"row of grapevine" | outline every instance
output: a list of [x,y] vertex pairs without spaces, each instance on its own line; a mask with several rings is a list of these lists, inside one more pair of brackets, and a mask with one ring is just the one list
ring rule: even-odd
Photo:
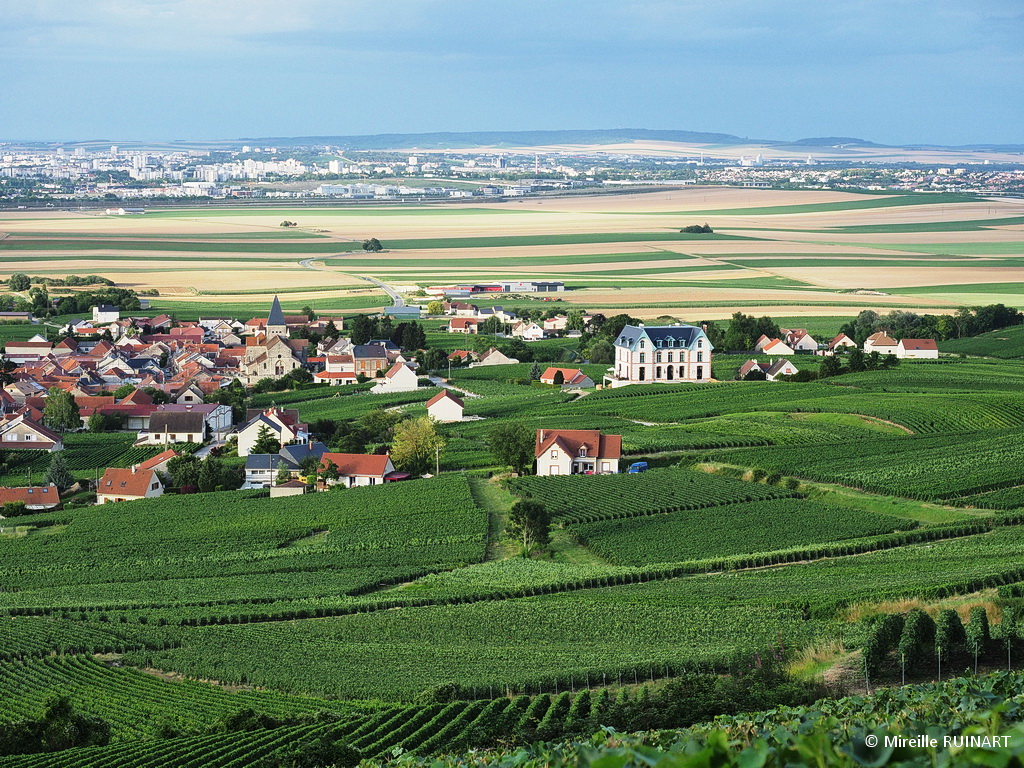
[[541,500],[557,522],[569,524],[664,513],[737,503],[799,497],[798,492],[777,487],[747,483],[706,473],[674,468],[651,470],[645,473],[612,475],[547,477],[527,476],[510,481],[510,487],[520,495]]

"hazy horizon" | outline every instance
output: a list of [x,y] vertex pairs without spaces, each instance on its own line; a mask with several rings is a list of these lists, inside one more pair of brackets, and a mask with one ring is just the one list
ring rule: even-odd
[[228,141],[245,138],[527,130],[585,130],[587,126],[648,126],[777,140],[845,135],[888,145],[1021,144],[1024,115],[1024,11],[1015,0],[925,0],[819,3],[795,0],[768,7],[754,0],[723,0],[712,5],[691,0],[524,2],[502,7],[463,0],[398,0],[385,4],[359,0],[224,0],[213,5],[195,0],[147,0],[124,5],[107,0],[57,1],[36,6],[0,0],[7,34],[0,46],[0,78],[7,96],[3,141]]

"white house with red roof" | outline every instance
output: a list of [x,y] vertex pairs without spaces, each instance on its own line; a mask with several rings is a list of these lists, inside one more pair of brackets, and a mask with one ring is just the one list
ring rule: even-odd
[[4,414],[0,420],[0,449],[9,450],[44,450],[50,453],[64,448],[62,436],[32,419],[26,413]]
[[881,331],[870,335],[865,341],[863,349],[865,353],[877,352],[881,355],[896,355],[898,350],[898,342],[888,335],[886,331]]
[[384,394],[416,391],[418,387],[418,376],[407,364],[399,362],[394,364],[384,375],[382,379],[371,388],[371,393],[378,394]]
[[618,473],[622,439],[620,435],[604,435],[598,430],[552,430],[538,429],[536,435],[535,454],[537,475],[544,476],[583,474],[607,474]]
[[107,468],[97,487],[97,504],[112,502],[153,498],[163,495],[163,485],[155,470],[151,469],[142,470],[135,468]]
[[478,334],[478,322],[475,318],[467,317],[455,317],[449,322],[448,333]]
[[897,345],[896,357],[900,359],[938,359],[939,351],[935,339],[901,339]]
[[61,501],[57,487],[53,485],[37,487],[0,487],[0,513],[4,504],[20,502],[25,503],[25,509],[29,511],[44,511],[52,509],[60,505]]
[[328,464],[333,464],[337,468],[338,476],[337,480],[330,480],[328,485],[341,485],[345,487],[380,485],[387,481],[389,475],[396,475],[395,467],[391,460],[389,455],[333,453],[329,452],[323,454],[321,461],[321,467],[326,468]]
[[766,381],[776,381],[778,377],[793,376],[799,372],[798,368],[788,359],[782,359],[766,362],[759,362],[753,359],[747,361],[740,368],[737,375],[741,379],[745,379],[749,377],[750,372],[756,369],[764,373]]
[[[553,367],[548,367],[543,373],[540,378],[541,383],[552,385],[558,384],[564,388],[588,388],[594,386],[594,381],[580,369],[573,369]],[[561,381],[557,380],[559,372],[561,375]]]
[[258,437],[261,427],[266,427],[276,440],[283,446],[289,443],[303,441],[308,438],[308,425],[299,422],[298,410],[292,409],[283,409],[273,407],[265,410],[251,409],[247,411],[248,422],[237,431],[238,456],[248,456]]
[[793,350],[799,352],[815,352],[818,348],[818,342],[810,335],[806,329],[780,329],[782,336],[782,340]]
[[856,342],[844,333],[840,333],[829,342],[827,346],[827,352],[833,354],[847,352],[857,347]]
[[785,342],[777,338],[771,338],[761,335],[755,344],[754,350],[769,355],[791,355],[795,354],[795,350]]
[[443,389],[428,400],[426,404],[428,415],[436,421],[441,423],[458,422],[463,420],[464,402],[447,388]]
[[355,360],[352,354],[324,354],[324,370],[314,374],[314,380],[319,383],[325,383],[335,386],[350,384],[356,382]]

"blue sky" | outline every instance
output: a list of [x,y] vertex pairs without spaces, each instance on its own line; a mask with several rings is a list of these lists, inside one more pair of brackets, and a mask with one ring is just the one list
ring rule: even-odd
[[89,138],[162,140],[437,131],[631,127],[725,132],[753,138],[790,139],[814,136],[853,136],[888,143],[1024,143],[1024,1],[1013,0],[379,0],[0,0],[0,139],[84,140]]

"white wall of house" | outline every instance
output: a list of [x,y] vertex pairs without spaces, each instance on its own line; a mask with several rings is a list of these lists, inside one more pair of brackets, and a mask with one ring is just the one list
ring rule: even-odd
[[428,415],[439,422],[457,422],[462,420],[463,416],[463,407],[449,398],[445,397],[428,407]]

